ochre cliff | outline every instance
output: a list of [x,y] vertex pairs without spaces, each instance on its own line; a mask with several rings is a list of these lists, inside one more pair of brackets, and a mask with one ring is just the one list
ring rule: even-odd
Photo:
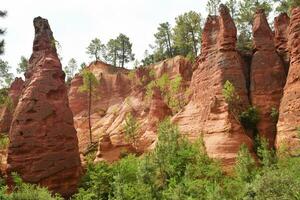
[[202,134],[204,138],[205,143],[208,154],[212,157],[222,160],[224,165],[233,165],[241,144],[245,144],[252,148],[252,141],[236,118],[229,110],[229,108],[222,93],[223,85],[227,80],[234,84],[237,93],[240,97],[244,105],[247,106],[248,102],[246,83],[243,71],[243,62],[240,56],[236,50],[236,38],[237,30],[228,10],[225,6],[220,6],[220,16],[209,16],[205,24],[202,39],[202,52],[196,63],[197,67],[193,74],[190,88],[193,94],[191,100],[184,110],[174,117],[173,121],[179,125],[180,130],[190,138],[195,139]]
[[7,163],[8,163],[7,173],[17,172],[26,182],[37,183],[50,189],[51,191],[59,193],[66,197],[71,195],[76,192],[81,172],[81,165],[78,148],[78,142],[75,129],[73,123],[73,116],[68,104],[67,89],[65,85],[65,75],[62,69],[61,64],[56,51],[53,35],[47,20],[40,17],[34,19],[35,36],[33,44],[33,52],[29,61],[29,68],[25,75],[25,85],[17,106],[15,110],[9,135],[10,141]]
[[276,144],[277,148],[281,148],[288,149],[291,154],[299,154],[300,144],[300,132],[299,128],[300,124],[300,50],[300,9],[299,7],[292,10],[291,20],[288,31],[288,39],[290,58],[290,66],[284,91],[282,99],[280,105],[279,116],[279,120],[277,126],[277,131]]
[[[153,80],[157,79],[166,73],[170,80],[178,76],[182,76],[182,83],[183,87],[189,85],[192,73],[192,67],[191,63],[181,56],[175,57],[150,66],[146,68],[144,67],[129,71],[123,68],[114,67],[106,64],[99,61],[91,64],[87,69],[94,73],[99,82],[97,89],[97,95],[92,102],[92,132],[94,141],[99,141],[97,160],[102,160],[113,161],[119,159],[123,151],[135,151],[141,153],[152,147],[156,140],[156,126],[159,121],[163,120],[166,116],[171,115],[171,111],[167,106],[158,91],[154,89],[153,95],[151,99],[147,99],[146,94],[146,86]],[[69,92],[70,106],[74,114],[75,126],[78,133],[80,150],[83,154],[89,146],[87,112],[87,95],[80,93],[79,89],[82,84],[82,79],[81,75],[77,75],[73,80]],[[125,122],[125,117],[130,112],[138,121],[140,125],[139,138],[135,149],[125,140],[123,127]]]
[[250,77],[250,97],[252,105],[258,109],[260,118],[257,128],[258,134],[268,140],[271,146],[273,147],[276,135],[276,129],[277,117],[274,112],[278,112],[280,102],[282,95],[286,77],[284,69],[284,65],[277,53],[274,44],[274,39],[272,30],[270,28],[263,10],[258,10],[254,16],[253,29],[253,40],[255,53],[252,58]]

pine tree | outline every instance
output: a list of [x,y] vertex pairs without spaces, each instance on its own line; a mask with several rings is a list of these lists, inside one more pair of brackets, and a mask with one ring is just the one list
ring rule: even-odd
[[66,75],[67,81],[68,82],[72,81],[71,80],[74,76],[78,68],[78,66],[76,60],[73,58],[72,57],[69,61],[67,66],[65,66],[64,70]]
[[87,48],[87,49],[86,53],[90,55],[90,56],[95,58],[95,61],[99,61],[100,59],[100,57],[104,49],[104,45],[101,43],[100,39],[96,38],[92,40]]
[[92,101],[92,97],[96,95],[95,90],[98,85],[99,85],[99,81],[97,79],[94,74],[86,69],[84,69],[81,74],[82,74],[83,80],[83,84],[79,89],[80,92],[84,92],[88,93],[88,115],[89,131],[90,143],[92,144],[92,133],[91,126],[92,128],[91,121],[91,115]]
[[166,22],[164,23],[159,24],[159,26],[157,30],[157,33],[154,34],[155,40],[156,45],[157,45],[155,53],[157,58],[161,58],[165,57],[169,58],[173,56],[174,55],[172,43],[172,35],[170,23]]
[[182,14],[176,18],[176,24],[174,30],[174,43],[176,50],[177,48],[178,53],[192,59],[196,57],[198,53],[200,47],[202,30],[201,27],[201,16],[200,14],[193,11],[192,11]]
[[17,72],[19,74],[23,74],[27,71],[28,67],[28,59],[26,57],[22,56],[21,55],[20,62],[18,65]]
[[207,12],[208,10],[209,15],[217,15],[219,6],[221,2],[221,0],[208,0],[206,7],[207,7]]
[[[5,46],[4,40],[0,40],[0,55],[4,53],[4,44]],[[7,13],[6,11],[1,11],[0,9],[0,18],[5,17]],[[0,28],[0,36],[4,34],[5,32],[5,30]]]

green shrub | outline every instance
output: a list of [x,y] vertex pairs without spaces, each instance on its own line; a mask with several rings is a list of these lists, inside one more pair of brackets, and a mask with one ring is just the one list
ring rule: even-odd
[[239,119],[241,123],[244,127],[244,128],[252,130],[256,130],[256,126],[260,119],[259,114],[259,112],[257,108],[253,106],[248,107],[245,111],[244,111],[240,113],[239,118]]
[[36,185],[24,183],[20,177],[15,173],[12,174],[15,185],[15,189],[14,190],[9,196],[8,200],[62,200],[64,199],[57,194],[53,195],[46,189]]
[[271,110],[270,116],[273,122],[276,123],[277,123],[279,116],[279,111],[274,107],[272,107]]
[[139,125],[136,119],[132,114],[133,113],[128,113],[125,118],[125,124],[123,128],[124,128],[125,138],[126,141],[132,143],[134,146],[135,147],[137,139],[139,132],[138,133]]
[[0,134],[0,150],[4,150],[8,148],[9,143],[9,139],[8,135],[4,134]]
[[237,178],[244,182],[246,182],[250,183],[253,179],[256,172],[256,169],[255,162],[251,154],[250,154],[247,146],[243,144],[240,148],[238,155],[237,161],[235,167],[235,171]]

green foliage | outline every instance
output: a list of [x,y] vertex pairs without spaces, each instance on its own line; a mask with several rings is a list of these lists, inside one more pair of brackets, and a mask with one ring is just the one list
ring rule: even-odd
[[4,150],[8,148],[9,142],[10,142],[9,139],[8,135],[4,134],[0,134],[0,150]]
[[200,47],[202,31],[201,24],[202,20],[200,14],[193,11],[189,11],[189,12],[182,14],[184,15],[180,15],[174,20],[176,20],[176,24],[173,30],[174,34],[173,35],[174,44],[174,48],[177,49],[177,53],[184,56],[188,57],[191,61],[195,59],[198,53]]
[[[5,44],[4,40],[0,40],[0,55],[4,53],[4,46]],[[2,18],[6,16],[7,14],[7,12],[5,11],[0,10],[0,18]],[[5,29],[0,28],[0,36],[4,34],[5,34]]]
[[5,104],[6,100],[7,102],[8,94],[8,88],[1,88],[0,91],[0,106],[6,105]]
[[150,99],[151,98],[152,98],[154,88],[158,88],[161,92],[165,102],[172,110],[175,113],[179,111],[185,104],[185,96],[179,96],[179,92],[182,92],[183,89],[181,83],[182,85],[182,77],[179,75],[170,80],[169,76],[165,73],[159,78],[150,82],[146,87],[146,98]]
[[104,49],[104,45],[101,43],[100,39],[96,38],[92,40],[87,48],[87,49],[86,53],[90,55],[90,56],[95,58],[95,61],[99,61],[100,59],[101,54],[102,54]]
[[268,140],[264,138],[258,138],[259,144],[258,143],[257,153],[258,157],[260,160],[261,165],[265,168],[269,168],[270,167],[274,164],[275,164],[277,160],[276,159],[276,154],[274,150],[272,149],[270,149]]
[[300,127],[297,127],[296,129],[297,133],[297,136],[300,140]]
[[221,0],[208,0],[206,7],[207,11],[208,11],[209,15],[217,15],[218,10],[220,3],[221,5]]
[[255,162],[250,153],[249,152],[248,148],[246,145],[242,145],[238,153],[238,156],[235,168],[235,171],[237,178],[244,182],[251,182],[254,177],[254,174],[256,169]]
[[136,119],[132,114],[133,113],[128,113],[125,118],[125,123],[123,128],[124,130],[125,135],[125,139],[129,142],[133,144],[134,148],[135,147],[137,138],[139,133],[138,131],[139,127],[139,125]]
[[[154,34],[155,40],[155,42],[157,46],[157,53],[163,57],[168,58],[172,57],[174,55],[172,43],[172,37],[173,37],[170,24],[167,22],[159,24],[159,26],[156,33]],[[161,59],[156,59],[159,60],[163,60]]]
[[276,7],[276,11],[280,13],[288,13],[290,16],[292,8],[299,6],[300,6],[300,1],[298,0],[274,0],[275,2],[279,2],[279,5]]
[[225,97],[225,101],[229,104],[231,104],[236,101],[240,99],[238,95],[236,93],[234,85],[229,81],[227,80],[224,85],[223,88],[223,96]]
[[124,67],[124,64],[134,60],[134,55],[132,52],[132,44],[130,41],[129,37],[123,34],[121,34],[115,39],[110,39],[107,44],[105,48],[104,57],[107,62],[115,66],[119,66]]
[[25,183],[22,180],[16,173],[13,173],[12,175],[15,185],[14,190],[10,193],[8,193],[8,187],[4,185],[3,181],[0,182],[2,182],[0,186],[0,199],[3,200],[62,200],[64,199],[57,194],[53,195],[46,189],[36,185]]
[[83,78],[83,82],[82,86],[79,87],[79,91],[81,92],[85,92],[95,94],[94,91],[96,90],[94,90],[99,84],[99,82],[95,76],[92,72],[86,69],[81,72]]
[[9,72],[11,68],[8,64],[9,63],[0,59],[0,86],[5,87],[9,87],[12,82],[14,78],[14,75],[13,74]]
[[28,67],[28,59],[26,57],[22,56],[21,55],[20,62],[18,65],[17,72],[19,74],[23,74],[27,71]]
[[66,76],[67,82],[69,82],[69,84],[71,80],[74,76],[78,68],[78,66],[76,60],[73,58],[72,57],[69,61],[67,67],[66,65],[64,69]]
[[277,123],[279,116],[279,111],[274,107],[272,107],[271,110],[270,116],[273,122],[276,123]]
[[255,130],[256,130],[256,126],[260,119],[259,114],[259,112],[257,108],[253,106],[249,106],[246,110],[240,113],[239,118],[239,119],[241,123],[246,129]]

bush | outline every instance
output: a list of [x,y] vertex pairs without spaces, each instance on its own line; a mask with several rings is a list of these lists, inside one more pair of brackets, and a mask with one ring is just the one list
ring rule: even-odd
[[4,150],[8,148],[9,144],[10,140],[9,142],[9,138],[8,135],[4,134],[0,134],[0,150]]
[[271,110],[270,116],[273,122],[276,123],[277,123],[279,116],[279,111],[274,107],[272,107]]
[[239,119],[241,123],[244,127],[244,128],[252,130],[256,130],[256,126],[260,119],[259,114],[259,112],[257,108],[252,106],[249,107],[239,115]]
[[128,113],[125,118],[125,122],[124,129],[125,137],[126,141],[127,141],[133,144],[134,147],[136,147],[136,142],[139,132],[138,133],[139,125],[137,121],[133,116],[131,113]]

